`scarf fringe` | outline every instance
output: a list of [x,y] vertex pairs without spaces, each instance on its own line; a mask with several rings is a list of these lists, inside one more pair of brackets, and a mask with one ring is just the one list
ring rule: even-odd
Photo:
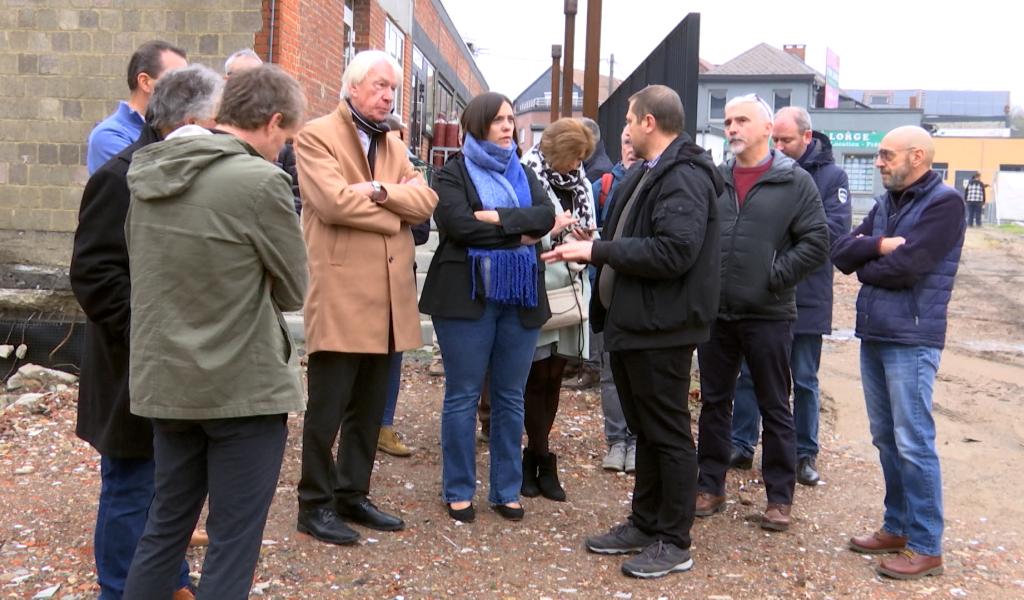
[[537,270],[536,255],[532,247],[522,246],[514,250],[490,250],[470,248],[469,252],[472,281],[471,298],[477,298],[477,274],[489,270],[489,285],[485,292],[486,298],[499,303],[531,307],[537,306]]

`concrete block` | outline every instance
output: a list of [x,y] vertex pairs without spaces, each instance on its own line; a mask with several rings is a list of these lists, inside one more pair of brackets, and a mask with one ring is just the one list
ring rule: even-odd
[[168,11],[165,16],[166,30],[176,32],[185,31],[187,26],[186,19],[186,13],[183,11],[177,10],[179,11]]
[[31,31],[28,36],[28,50],[34,52],[48,52],[51,48],[50,39],[47,33],[39,31]]
[[38,62],[38,71],[40,75],[58,75],[63,73],[70,74],[75,74],[62,68],[62,64],[77,64],[73,61],[63,62],[60,57],[55,55],[44,55],[39,57]]
[[195,33],[210,31],[209,24],[209,20],[210,14],[202,11],[190,11],[186,13],[186,26],[185,30]]
[[77,227],[77,212],[70,210],[55,210],[51,212],[50,231],[59,232],[74,232]]
[[114,10],[103,10],[99,12],[99,22],[98,29],[105,32],[111,32],[121,30],[121,15],[120,11]]
[[[112,52],[113,35],[108,31],[100,30],[90,34],[85,34],[91,36],[92,46],[92,51],[97,53],[108,54]],[[126,61],[127,56],[122,59]]]
[[62,114],[64,119],[69,120],[76,120],[81,118],[82,114],[82,109],[81,102],[76,100],[62,100]]
[[80,32],[76,31],[70,33],[72,51],[76,53],[84,53],[92,51],[92,35],[87,32]]
[[75,10],[61,10],[57,12],[57,27],[61,30],[69,31],[72,30],[77,30],[79,27],[79,12]]
[[16,11],[17,13],[17,27],[24,29],[34,29],[36,26],[36,19],[37,11],[30,9],[20,9]]
[[121,15],[122,25],[121,29],[125,32],[135,32],[141,30],[141,12],[136,9],[131,9],[127,10],[124,10]]
[[28,54],[18,54],[18,73],[23,75],[36,74],[38,70],[38,58],[36,55]]
[[28,165],[24,163],[10,163],[8,178],[11,185],[28,185]]
[[246,33],[259,31],[262,27],[262,16],[259,12],[251,11],[233,12],[232,17],[231,31],[237,33]]
[[41,9],[36,11],[36,29],[46,31],[53,31],[59,29],[59,23],[57,11],[52,9]]
[[86,29],[96,29],[99,25],[99,13],[95,10],[81,10],[78,14],[78,18],[79,28]]
[[60,159],[59,148],[57,144],[43,143],[38,145],[38,161],[40,164],[47,165],[59,164]]
[[60,165],[70,166],[79,165],[83,163],[81,155],[81,150],[82,146],[79,144],[60,144]]
[[51,34],[50,41],[52,50],[58,52],[67,52],[71,50],[70,35],[68,32],[56,32]]
[[213,55],[218,55],[223,53],[220,47],[220,36],[213,34],[208,34],[199,36],[199,41],[198,50],[200,54]]
[[16,229],[20,229],[36,231],[45,231],[49,230],[52,211],[41,209],[15,209],[13,213],[12,227]]
[[55,98],[39,98],[37,101],[37,113],[40,119],[49,120],[62,120],[62,107],[59,99]]
[[163,11],[149,9],[141,11],[141,30],[148,32],[165,32],[165,20]]

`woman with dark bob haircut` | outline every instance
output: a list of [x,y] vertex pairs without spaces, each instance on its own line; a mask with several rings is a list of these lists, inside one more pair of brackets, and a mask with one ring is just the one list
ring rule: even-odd
[[548,233],[560,231],[574,222],[568,215],[557,216],[536,176],[521,165],[511,100],[500,94],[489,92],[475,97],[464,110],[461,120],[464,135],[462,152],[449,160],[433,181],[440,200],[433,215],[439,231],[439,244],[431,262],[421,295],[420,311],[431,316],[441,351],[446,379],[441,423],[443,500],[452,519],[473,522],[476,473],[475,444],[476,406],[488,370],[491,407],[489,504],[505,519],[521,520],[525,514],[519,499],[522,474],[519,452],[524,420],[524,389],[542,324],[550,317],[544,284],[544,264],[539,258],[538,241]]

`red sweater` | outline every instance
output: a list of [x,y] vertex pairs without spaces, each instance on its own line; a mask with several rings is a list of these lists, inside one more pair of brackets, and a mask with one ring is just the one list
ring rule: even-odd
[[740,167],[737,163],[733,169],[733,174],[739,208],[742,208],[744,202],[747,194],[762,175],[768,172],[772,164],[772,160],[769,159],[762,164],[754,167]]

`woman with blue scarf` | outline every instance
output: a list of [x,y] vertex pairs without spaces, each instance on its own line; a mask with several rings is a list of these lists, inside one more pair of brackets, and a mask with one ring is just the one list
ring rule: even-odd
[[476,409],[485,375],[489,371],[491,405],[489,504],[505,519],[521,520],[525,514],[518,497],[522,480],[520,450],[524,413],[524,390],[540,328],[550,315],[544,283],[544,265],[539,257],[538,241],[552,230],[559,231],[574,221],[565,214],[558,217],[533,173],[522,168],[511,101],[501,94],[485,93],[471,100],[460,119],[464,134],[463,150],[437,173],[434,185],[440,199],[434,214],[440,237],[421,294],[420,311],[431,316],[441,351],[446,379],[441,429],[443,498],[452,519],[473,522],[476,473],[475,441]]

